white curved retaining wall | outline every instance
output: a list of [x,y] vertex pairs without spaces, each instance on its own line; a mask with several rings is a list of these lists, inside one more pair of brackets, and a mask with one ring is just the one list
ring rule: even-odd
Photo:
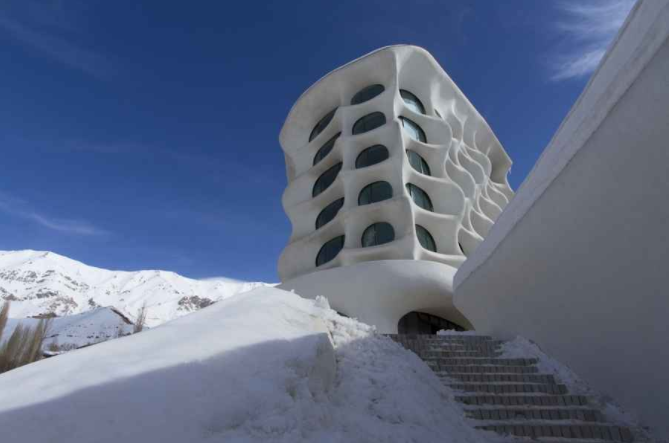
[[[378,50],[330,73],[305,92],[290,111],[280,135],[280,142],[285,154],[288,184],[283,196],[283,206],[293,226],[292,235],[279,260],[279,274],[282,282],[311,272],[368,261],[395,259],[434,261],[457,268],[482,240],[513,194],[506,177],[512,162],[485,121],[429,53],[423,49],[412,46],[393,46]],[[375,222],[389,222],[395,230],[395,242],[364,248],[361,243],[362,232]],[[358,195],[365,186],[376,181],[388,181],[393,189],[393,199],[358,207]],[[381,163],[361,169],[355,169],[355,160],[362,150],[377,143],[388,147],[390,157]],[[383,112],[387,124],[366,133],[352,136],[352,127],[358,119],[373,112]],[[345,234],[345,246],[334,259],[316,268],[317,253],[327,241]],[[322,173],[341,161],[343,165],[333,185],[312,199],[312,188]],[[406,183],[413,183],[429,193],[435,212],[429,212],[415,205],[405,189]],[[315,221],[321,211],[329,204],[341,197],[345,198],[344,205],[333,220],[316,231]],[[369,101],[350,106],[351,98],[362,89],[373,84],[383,84],[385,91]],[[399,116],[405,116],[419,125],[426,134],[428,143],[413,140],[402,128]],[[421,175],[411,167],[405,154],[406,149],[414,150],[428,162],[432,176]],[[437,246],[437,253],[422,248],[416,237],[415,224],[422,225],[430,232]],[[413,112],[400,97],[399,89],[408,90],[419,98],[425,107],[426,115]],[[310,143],[309,135],[318,121],[334,108],[338,108],[331,123]],[[317,151],[338,132],[342,132],[331,152],[316,165],[312,166]]]
[[507,337],[522,335],[537,342],[547,352],[567,364],[594,387],[614,398],[664,438],[669,438],[669,236],[669,4],[669,0],[644,0],[635,7],[610,51],[533,170],[480,247],[455,274],[455,305],[481,332]]

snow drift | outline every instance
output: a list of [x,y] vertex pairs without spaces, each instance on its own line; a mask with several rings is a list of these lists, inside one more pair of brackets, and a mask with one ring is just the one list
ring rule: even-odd
[[0,426],[3,442],[54,442],[82,443],[127,441],[158,442],[346,442],[483,441],[481,435],[464,423],[461,409],[449,398],[453,395],[417,357],[358,321],[337,316],[324,299],[308,300],[278,289],[263,288],[229,298],[200,311],[144,332],[45,360],[0,375]]

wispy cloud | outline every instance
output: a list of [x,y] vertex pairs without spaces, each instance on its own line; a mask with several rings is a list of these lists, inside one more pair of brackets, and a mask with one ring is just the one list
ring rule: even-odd
[[0,191],[0,211],[12,216],[27,220],[52,230],[68,234],[87,236],[97,236],[110,234],[106,230],[99,228],[88,222],[80,220],[67,219],[52,217],[33,209],[29,203],[22,199],[7,193]]
[[[0,13],[0,30],[26,46],[31,48],[50,58],[68,66],[102,79],[110,78],[116,71],[115,65],[105,56],[87,47],[80,42],[85,38],[78,33],[77,25],[80,21],[81,14],[76,3],[68,3],[70,10],[64,10],[60,3],[35,2],[35,0],[22,0],[16,3],[10,0]],[[59,17],[57,21],[47,17]]]
[[605,53],[610,43],[620,28],[636,0],[591,0],[586,2],[582,0],[565,0],[557,3],[557,7],[561,18],[557,23],[556,28],[563,38],[562,43],[551,58],[550,64],[551,70],[551,80],[558,81],[583,77],[590,74],[595,70]]

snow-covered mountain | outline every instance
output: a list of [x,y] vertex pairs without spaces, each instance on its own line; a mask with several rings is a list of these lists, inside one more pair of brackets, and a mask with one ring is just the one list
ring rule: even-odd
[[[127,335],[132,334],[134,326],[131,321],[121,314],[115,308],[104,307],[93,309],[83,313],[53,318],[48,328],[47,337],[43,345],[44,350],[53,352],[66,351],[101,342]],[[2,340],[8,339],[18,324],[33,328],[37,326],[39,319],[29,318],[9,318],[6,327],[3,331]]]
[[61,316],[83,313],[99,307],[112,306],[133,321],[144,302],[148,311],[146,322],[147,326],[154,326],[192,312],[228,297],[267,284],[256,282],[245,282],[223,278],[207,280],[190,279],[168,271],[152,270],[131,272],[123,271],[113,271],[92,267],[52,252],[25,250],[21,251],[0,251],[0,300],[11,300],[10,317],[27,317],[51,313]]

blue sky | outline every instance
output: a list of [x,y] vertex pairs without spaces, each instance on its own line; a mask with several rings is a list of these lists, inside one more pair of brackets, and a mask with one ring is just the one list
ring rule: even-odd
[[286,184],[285,167],[277,136],[289,109],[303,91],[327,72],[378,47],[401,43],[420,45],[432,53],[490,124],[514,162],[509,182],[517,189],[585,85],[597,63],[634,1],[630,0],[505,1],[475,0],[354,1],[198,2],[68,0],[64,1],[9,0],[0,7],[0,250],[48,249],[95,266],[113,269],[167,269],[195,278],[222,276],[250,280],[277,281],[276,261],[290,234],[290,226],[279,201]]

